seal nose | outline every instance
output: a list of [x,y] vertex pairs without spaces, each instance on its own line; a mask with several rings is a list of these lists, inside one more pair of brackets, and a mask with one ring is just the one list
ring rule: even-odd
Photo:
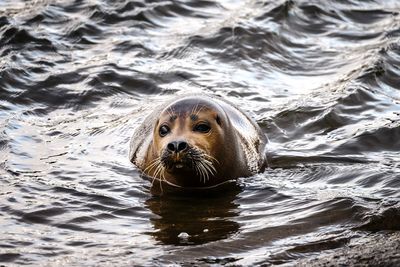
[[175,141],[168,143],[167,148],[170,152],[175,152],[177,153],[186,150],[188,148],[188,144],[184,141]]

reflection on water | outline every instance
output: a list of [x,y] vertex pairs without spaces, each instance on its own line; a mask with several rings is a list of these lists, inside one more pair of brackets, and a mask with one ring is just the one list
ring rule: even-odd
[[[110,1],[6,1],[0,4],[0,265],[110,265],[114,266],[195,265],[234,265],[245,266],[283,264],[305,266],[331,264],[399,265],[400,175],[400,68],[400,4],[397,0],[351,1],[260,0]],[[174,95],[194,92],[220,96],[238,105],[257,121],[269,139],[268,148],[269,167],[265,172],[215,190],[184,192],[166,187],[149,189],[150,184],[128,160],[129,141],[133,131],[154,107]]]
[[235,202],[240,189],[234,184],[229,184],[221,187],[212,192],[201,190],[189,192],[183,191],[163,192],[162,196],[155,196],[149,199],[145,203],[147,208],[153,212],[157,216],[150,219],[155,231],[151,233],[156,240],[168,245],[197,245],[214,241],[226,239],[235,234],[239,229],[239,225],[234,219],[239,216],[240,207]]

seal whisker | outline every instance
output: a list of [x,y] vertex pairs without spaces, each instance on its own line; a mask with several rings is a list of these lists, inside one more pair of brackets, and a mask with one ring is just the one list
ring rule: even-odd
[[143,171],[143,173],[150,175],[150,173],[153,169],[159,165],[163,164],[161,162],[161,160],[159,156],[158,158],[157,158],[150,163],[149,166],[146,167]]
[[160,175],[161,175],[161,174],[163,167],[162,165],[158,165],[154,174],[154,177],[158,178],[156,179],[161,179],[161,177],[157,177]]
[[149,172],[156,166],[158,165],[156,164],[159,164],[158,160],[160,159],[157,159],[155,160],[146,167],[143,171],[145,173],[149,171]]
[[156,179],[154,176],[151,183],[151,187],[155,186],[154,185],[154,182]]
[[191,114],[195,114],[199,105],[200,101],[197,102],[197,103],[193,108],[191,112]]
[[162,194],[163,192],[162,181],[165,180],[165,174],[164,176],[165,171],[165,167],[161,165],[158,166],[160,167],[158,167],[156,175],[159,176],[158,181],[159,179],[159,184],[161,192]]
[[173,115],[172,114],[169,110],[171,108],[167,108],[169,109],[166,109],[166,111],[170,117],[170,119]]
[[204,174],[204,183],[209,180],[209,174],[210,170],[207,167],[204,161],[201,161],[199,162]]
[[173,120],[177,117],[175,112],[173,108],[171,107],[169,107],[166,111],[170,117],[170,120]]
[[152,174],[153,178],[151,185],[152,187],[154,184],[154,182],[157,178],[157,173],[161,165],[155,165],[157,166],[153,175]]
[[[150,163],[143,172],[153,178],[151,183],[151,187],[155,186],[154,185],[155,180],[159,180],[161,192],[163,192],[162,183],[162,181],[166,181],[165,174],[165,168],[162,163],[161,158],[161,156],[151,161]],[[154,171],[152,175],[149,173],[151,173],[154,168]]]
[[[159,157],[158,157],[153,160],[149,162],[150,165],[155,163],[161,158]],[[146,167],[146,169],[147,169],[147,168]]]
[[201,182],[202,180],[202,173],[200,169],[199,170],[199,165],[197,161],[192,158],[191,160],[191,164],[195,170],[197,176],[199,176],[200,180]]
[[163,193],[162,181],[165,180],[166,182],[165,175],[165,167],[163,166],[161,166],[161,170],[159,183],[161,191],[162,195]]
[[208,160],[212,162],[213,161],[219,164],[221,163],[214,157],[207,154],[204,154],[203,157]]
[[208,175],[207,171],[204,166],[202,162],[200,162],[200,166],[202,171],[203,183],[207,183],[206,182],[208,179]]
[[209,161],[203,161],[202,163],[205,169],[206,171],[207,169],[207,174],[209,175],[211,175],[209,174],[214,175],[215,169],[211,164]]
[[196,113],[195,115],[198,116],[202,110],[207,106],[203,105],[202,105]]
[[201,176],[200,173],[198,166],[198,164],[196,163],[194,164],[193,165],[196,172],[197,177],[198,176]]
[[194,162],[194,166],[196,171],[196,173],[200,179],[201,182],[202,180],[202,173],[197,162]]
[[210,177],[216,175],[217,172],[213,162],[215,162],[219,164],[219,161],[215,158],[209,155],[198,149],[193,149],[190,153],[190,157],[192,166],[200,180],[204,183],[210,179]]
[[207,161],[205,161],[204,164],[205,164],[205,168],[210,172],[210,174],[214,175],[216,174],[216,170],[214,166],[213,166],[211,162]]
[[174,111],[173,107],[171,107],[169,108],[171,116],[176,116],[175,109]]
[[212,172],[216,172],[216,169],[212,161],[213,160],[205,159],[205,161],[209,167],[214,171]]
[[207,182],[210,178],[210,173],[207,168],[207,167],[204,163],[203,161],[204,170],[205,169],[206,170],[207,180]]
[[201,182],[202,180],[202,176],[200,171],[198,167],[198,164],[197,163],[193,165],[196,172],[196,174],[200,179]]
[[202,161],[197,161],[196,164],[197,168],[198,167],[200,174],[200,181],[203,181],[205,184],[206,180],[206,171],[205,171],[203,166],[201,162]]

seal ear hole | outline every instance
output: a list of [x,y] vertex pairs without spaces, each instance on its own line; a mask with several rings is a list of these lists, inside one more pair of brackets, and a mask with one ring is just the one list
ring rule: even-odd
[[218,114],[216,117],[216,121],[218,125],[221,125],[221,120]]

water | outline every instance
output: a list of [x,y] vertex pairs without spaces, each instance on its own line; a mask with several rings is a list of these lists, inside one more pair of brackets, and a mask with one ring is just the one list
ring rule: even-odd
[[[400,3],[394,0],[276,1],[203,0],[173,1],[91,1],[87,0],[67,1],[5,1],[0,2],[0,264],[43,266],[110,266],[179,264],[214,265],[296,264],[319,256],[340,253],[347,248],[374,244],[375,240],[399,241],[400,199],[400,82]],[[214,192],[152,194],[149,184],[128,160],[129,140],[135,128],[154,107],[171,96],[190,92],[200,92],[223,97],[240,106],[255,118],[269,138],[268,155],[270,166],[264,173],[246,178]],[[387,258],[386,262],[393,263],[397,258]]]

